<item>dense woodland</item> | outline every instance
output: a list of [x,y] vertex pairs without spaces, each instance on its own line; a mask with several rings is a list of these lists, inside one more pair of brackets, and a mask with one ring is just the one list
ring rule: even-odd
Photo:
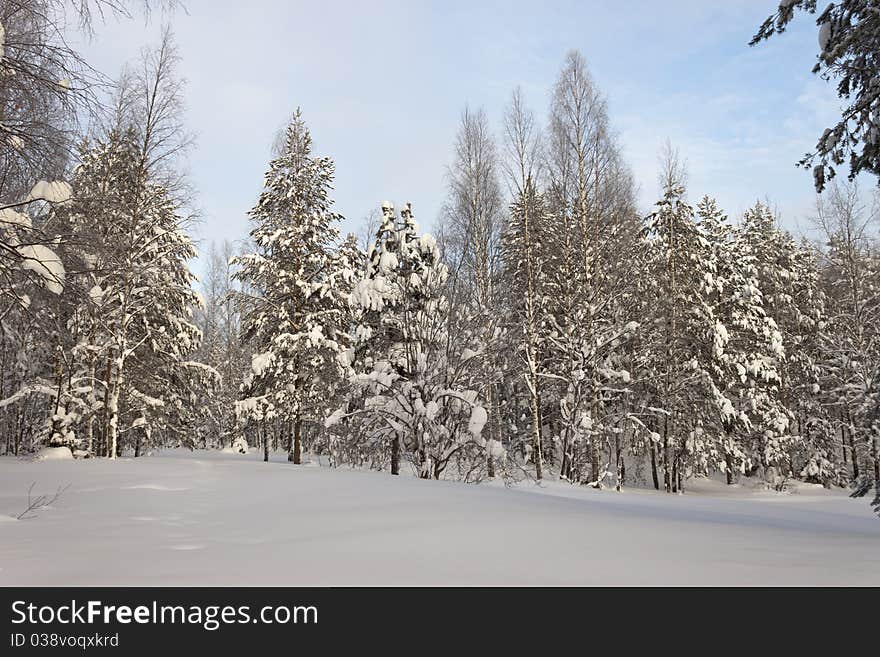
[[[314,150],[305,114],[297,109],[277,140],[263,181],[255,180],[250,235],[239,243],[207,244],[203,281],[192,274],[194,202],[181,162],[192,141],[182,122],[185,95],[171,33],[113,81],[105,79],[65,45],[59,25],[77,15],[86,31],[95,11],[127,11],[103,2],[68,5],[50,0],[2,1],[0,14],[0,450],[13,456],[65,445],[78,457],[140,456],[159,446],[285,450],[295,465],[315,455],[332,465],[463,480],[553,478],[599,487],[644,486],[683,492],[692,478],[720,474],[730,483],[752,475],[781,490],[789,479],[867,490],[880,476],[880,197],[875,186],[880,148],[880,90],[877,86],[880,21],[870,2],[843,2],[825,11],[818,72],[832,76],[845,69],[852,109],[806,159],[818,189],[810,239],[787,233],[769,201],[758,201],[743,216],[728,217],[706,190],[689,189],[685,161],[670,145],[660,157],[661,196],[647,213],[636,205],[637,182],[622,154],[605,100],[580,52],[571,51],[548,86],[549,107],[538,115],[514,89],[504,116],[493,122],[481,109],[464,109],[445,181],[448,200],[432,236],[418,226],[418,199],[399,208],[380,200],[360,235],[343,235],[333,201],[334,160]],[[815,2],[785,0],[755,37],[755,44],[783,29],[798,9],[815,10]],[[869,184],[833,174],[846,163]]]

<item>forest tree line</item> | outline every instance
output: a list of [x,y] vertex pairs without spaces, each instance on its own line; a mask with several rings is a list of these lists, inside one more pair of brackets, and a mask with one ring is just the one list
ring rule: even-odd
[[555,478],[599,487],[641,484],[676,493],[697,476],[759,476],[775,488],[794,478],[829,486],[880,481],[880,250],[874,229],[880,197],[862,193],[854,181],[823,180],[813,218],[819,239],[796,238],[783,229],[769,202],[758,202],[740,217],[729,218],[712,198],[689,190],[685,162],[670,145],[660,157],[660,197],[648,214],[637,207],[637,182],[624,158],[603,97],[579,52],[569,52],[553,84],[545,122],[515,89],[498,126],[480,109],[464,109],[446,178],[447,200],[433,235],[419,228],[416,204],[379,203],[360,235],[343,235],[333,201],[334,160],[315,152],[304,115],[297,109],[278,139],[250,216],[250,237],[238,244],[212,244],[204,257],[206,276],[199,282],[192,272],[194,201],[182,162],[192,140],[183,123],[184,92],[171,33],[115,81],[96,81],[76,53],[59,47],[51,1],[26,0],[0,11],[0,322],[0,428],[5,454],[25,454],[46,446],[69,447],[77,457],[135,455],[163,446],[280,450],[295,464],[312,455],[345,466],[460,480]]

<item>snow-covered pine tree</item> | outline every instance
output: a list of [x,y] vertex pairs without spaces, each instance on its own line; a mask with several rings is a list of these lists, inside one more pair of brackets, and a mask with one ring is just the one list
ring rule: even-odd
[[286,129],[280,151],[269,165],[262,193],[250,215],[253,226],[250,235],[257,251],[235,257],[236,278],[254,291],[243,319],[244,337],[253,347],[252,373],[246,382],[246,398],[237,405],[241,414],[257,413],[262,417],[279,417],[286,425],[288,459],[297,464],[302,462],[303,422],[317,422],[324,417],[332,382],[344,373],[337,358],[347,347],[349,338],[346,306],[353,274],[349,263],[337,254],[340,215],[333,211],[330,196],[335,168],[330,158],[312,156],[312,138],[298,108]]
[[637,344],[638,375],[642,421],[649,432],[652,475],[657,486],[655,450],[659,450],[659,459],[663,472],[663,486],[667,493],[679,491],[686,476],[686,467],[706,460],[715,447],[712,441],[705,440],[703,435],[719,416],[721,423],[732,422],[737,413],[719,383],[715,365],[725,352],[729,338],[727,327],[715,317],[711,294],[719,282],[715,280],[715,263],[707,242],[697,227],[693,208],[684,200],[684,189],[678,181],[671,180],[655,210],[647,219],[645,230],[644,279],[645,291],[640,316],[642,321]]
[[[497,446],[481,437],[488,415],[474,388],[481,355],[473,349],[480,337],[480,328],[466,325],[464,312],[452,306],[445,292],[449,269],[440,259],[435,239],[429,234],[420,234],[409,205],[405,206],[398,221],[392,205],[386,202],[376,240],[367,255],[367,267],[362,278],[355,286],[350,300],[356,312],[353,385],[363,400],[362,407],[348,413],[359,418],[364,441],[389,456],[378,463],[390,461],[391,474],[398,474],[401,456],[409,456],[421,478],[439,478],[453,459],[465,465],[463,474],[485,460],[488,452],[495,449],[495,458],[504,455]],[[341,409],[328,418],[328,426],[342,418],[346,412]]]

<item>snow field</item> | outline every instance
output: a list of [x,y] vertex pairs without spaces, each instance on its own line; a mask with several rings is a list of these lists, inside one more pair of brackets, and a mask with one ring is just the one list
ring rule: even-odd
[[[280,453],[267,465],[254,450],[246,454],[169,450],[152,457],[116,460],[0,460],[0,585],[219,585],[782,585],[879,585],[880,581],[880,525],[864,500],[851,500],[843,494],[803,486],[788,495],[699,482],[682,496],[635,490],[619,493],[578,488],[554,482],[540,487],[528,483],[506,490],[501,484],[471,485],[371,472],[336,470],[316,465],[291,466]],[[58,501],[29,520],[10,520],[24,508],[27,489],[34,482],[34,494],[52,493],[60,486],[71,485]]]

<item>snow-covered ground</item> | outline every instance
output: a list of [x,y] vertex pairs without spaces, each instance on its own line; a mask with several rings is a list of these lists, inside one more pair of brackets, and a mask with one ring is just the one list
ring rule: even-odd
[[[803,487],[787,494],[723,487],[707,481],[680,496],[633,490],[620,493],[582,489],[555,483],[539,488],[531,484],[508,490],[499,485],[468,485],[321,467],[259,462],[260,454],[173,451],[137,459],[71,461],[0,458],[0,585],[274,585],[493,584],[497,585],[636,584],[749,584],[880,585],[880,523],[864,500],[851,500],[841,493]],[[12,520],[24,509],[28,486],[34,481],[34,493],[53,493],[58,486],[71,485],[57,502],[30,519]]]

